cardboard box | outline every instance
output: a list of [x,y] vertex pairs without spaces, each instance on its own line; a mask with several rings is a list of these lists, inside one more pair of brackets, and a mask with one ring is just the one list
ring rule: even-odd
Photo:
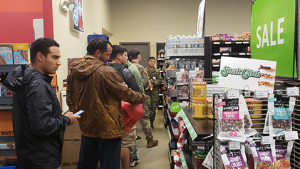
[[29,44],[25,43],[22,43],[18,44],[13,44],[13,50],[14,60],[14,64],[29,64],[30,62],[29,48]]
[[0,110],[0,136],[13,136],[14,134],[12,122],[12,111],[10,110]]
[[78,121],[74,125],[70,126],[67,127],[64,136],[64,143],[62,153],[62,160],[61,169],[76,169],[79,156],[81,141],[81,132]]
[[78,160],[79,158],[79,154],[80,150],[81,140],[77,140],[73,141],[64,141],[62,152],[62,156],[61,169],[76,169],[77,167]]
[[15,63],[13,61],[13,45],[11,44],[0,44],[0,65],[7,65]]
[[51,82],[51,86],[57,86],[57,74],[50,74],[48,75],[53,77]]

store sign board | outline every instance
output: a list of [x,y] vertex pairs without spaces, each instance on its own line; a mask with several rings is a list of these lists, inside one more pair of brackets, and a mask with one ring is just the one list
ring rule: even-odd
[[282,77],[293,77],[293,61],[294,55],[295,21],[295,0],[256,0],[252,6],[251,27],[251,58],[255,59],[259,59],[273,61],[277,61],[277,68],[276,75]]
[[184,169],[188,169],[188,168],[185,157],[183,151],[181,151],[180,154],[182,164],[182,168]]
[[244,90],[244,89],[248,89],[253,91],[258,90],[268,90],[269,93],[273,93],[276,71],[276,61],[269,61],[253,59],[242,58],[228,57],[222,57],[221,60],[219,81],[218,85],[221,87],[225,87]]
[[205,13],[205,0],[202,0],[199,6],[198,11],[197,29],[197,37],[203,37],[204,35],[204,19],[205,15],[204,17]]
[[192,139],[193,140],[197,138],[197,134],[190,122],[185,113],[183,113],[182,116],[182,118],[187,128]]

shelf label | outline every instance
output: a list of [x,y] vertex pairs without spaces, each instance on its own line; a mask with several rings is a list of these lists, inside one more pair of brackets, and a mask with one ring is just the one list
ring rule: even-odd
[[229,55],[229,53],[223,53],[224,57],[225,56]]
[[249,44],[249,42],[243,42],[243,44]]
[[251,92],[249,91],[245,91],[245,97],[251,97]]
[[296,131],[289,131],[291,132],[286,132],[285,135],[285,140],[298,140],[299,139],[298,136],[298,132]]
[[229,142],[229,149],[232,150],[237,150],[241,149],[240,142]]
[[185,113],[183,113],[182,116],[182,118],[188,130],[190,135],[191,135],[192,140],[195,140],[193,139],[197,138],[197,134],[194,129],[190,122]]
[[260,91],[255,91],[255,97],[258,98],[268,98],[268,91],[266,90],[258,90]]
[[231,42],[225,42],[225,44],[231,44]]
[[250,55],[250,53],[247,53],[247,55]]
[[213,67],[219,67],[219,65],[213,65]]
[[236,42],[236,44],[242,44],[242,42]]
[[188,166],[187,166],[185,157],[183,151],[181,151],[180,154],[182,165],[183,169],[188,169]]
[[287,95],[290,96],[298,96],[299,94],[299,87],[288,87],[287,90]]
[[215,53],[214,56],[219,56],[221,54],[219,53]]
[[246,55],[246,53],[239,53],[239,55]]
[[168,125],[167,127],[169,138],[170,142],[172,139],[169,127]]
[[231,90],[233,91],[228,91],[228,98],[230,99],[239,98],[239,90]]
[[273,137],[271,136],[262,136],[261,139],[261,144],[272,144],[273,142]]
[[214,44],[220,44],[220,42],[214,42]]

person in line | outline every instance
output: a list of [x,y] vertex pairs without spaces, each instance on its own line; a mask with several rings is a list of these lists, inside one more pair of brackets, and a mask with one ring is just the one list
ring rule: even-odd
[[[128,59],[126,47],[118,45],[114,45],[113,48],[112,52],[110,56],[110,60],[113,61],[108,65],[116,69],[120,74],[127,86],[134,91],[139,92],[139,87],[133,75],[126,64]],[[134,125],[131,130],[124,136],[122,137],[121,146],[121,159],[122,169],[129,169],[130,165],[130,150],[134,145],[135,147],[136,128]]]
[[39,38],[32,43],[30,56],[31,62],[31,68],[27,65],[18,66],[8,75],[4,83],[4,85],[14,92],[13,101],[13,124],[15,143],[16,147],[18,168],[23,169],[39,169],[43,168],[52,169],[57,169],[61,167],[61,162],[64,133],[67,126],[75,123],[81,116],[75,116],[72,112],[68,112],[66,116],[62,116],[62,112],[60,104],[54,91],[51,86],[52,77],[48,74],[55,74],[61,64],[60,60],[61,56],[60,52],[59,45],[56,41],[50,38]]
[[[147,144],[147,148],[149,148],[154,147],[158,145],[158,140],[153,140],[152,130],[149,118],[149,111],[148,107],[150,107],[150,97],[148,96],[147,95],[145,103],[143,104],[144,112],[144,117],[140,120],[144,133],[146,136]],[[139,64],[141,60],[141,54],[139,50],[137,49],[132,49],[130,52],[130,56],[132,60],[132,62],[138,69],[141,75],[142,79],[140,80],[136,79],[139,84],[138,80],[139,81],[142,81],[144,89],[144,90],[149,87],[148,75],[145,69],[142,65]]]
[[105,64],[109,58],[112,51],[112,46],[110,42],[102,38],[95,38],[87,45],[87,54],[84,59],[76,62],[70,65],[70,72],[67,81],[67,103],[71,111],[84,110],[79,121],[79,125],[82,133],[81,146],[77,169],[96,169],[99,159],[101,169],[120,169],[121,138],[126,134],[125,126],[121,104],[121,100],[134,104],[139,104],[145,102],[145,94],[132,91],[124,82],[119,73],[113,68]]
[[152,129],[154,128],[153,122],[155,121],[156,110],[158,106],[159,98],[159,86],[161,85],[162,81],[162,79],[160,71],[154,67],[155,63],[155,59],[154,57],[150,57],[148,60],[148,66],[146,69],[147,72],[149,77],[150,82],[153,86],[153,87],[152,91],[151,89],[146,90],[146,95],[150,97],[150,107],[148,107],[150,111],[150,121]]

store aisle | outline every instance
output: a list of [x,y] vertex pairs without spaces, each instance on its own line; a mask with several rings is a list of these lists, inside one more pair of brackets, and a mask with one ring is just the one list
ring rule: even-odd
[[159,140],[159,145],[156,147],[152,148],[148,148],[146,147],[147,141],[145,140],[145,136],[142,130],[140,123],[138,123],[137,130],[137,134],[143,138],[141,140],[137,140],[138,158],[140,159],[140,163],[136,167],[132,167],[132,169],[151,169],[155,168],[164,169],[169,169],[170,167],[169,163],[168,150],[168,145],[169,141],[168,134],[167,130],[164,128],[164,124],[163,119],[164,121],[163,113],[160,109],[156,115],[156,119],[154,122],[154,128],[153,132],[154,138],[155,140]]

